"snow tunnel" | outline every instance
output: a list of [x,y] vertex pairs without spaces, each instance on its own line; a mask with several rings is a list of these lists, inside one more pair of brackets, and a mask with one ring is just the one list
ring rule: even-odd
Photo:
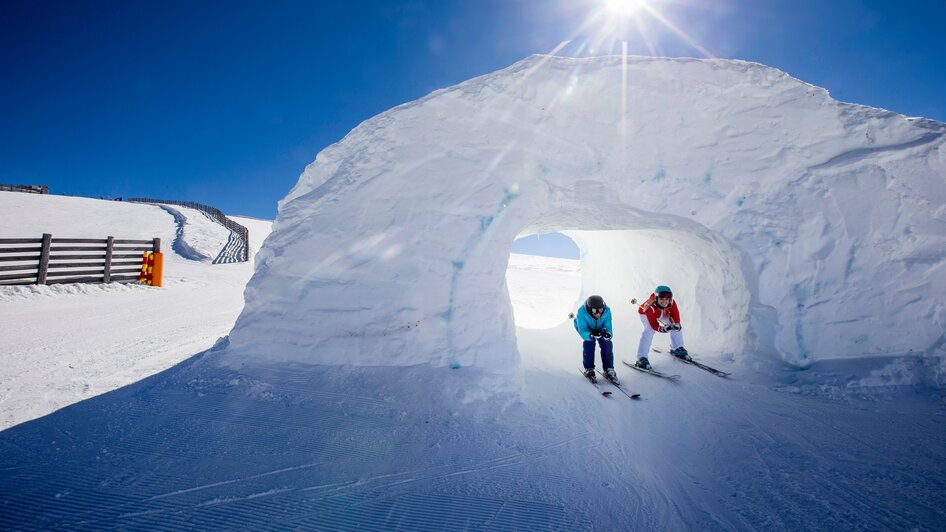
[[[936,224],[946,210],[937,183],[946,163],[942,124],[833,101],[825,91],[762,65],[738,61],[612,57],[583,59],[535,56],[498,71],[436,92],[365,121],[337,143],[319,153],[284,200],[245,293],[246,303],[220,359],[232,365],[281,363],[379,365],[424,364],[506,370],[519,364],[515,328],[504,276],[511,246],[519,234],[566,231],[582,248],[582,295],[595,292],[631,311],[629,300],[646,296],[656,283],[670,284],[685,305],[688,347],[701,353],[769,351],[794,362],[823,357],[928,349],[941,342],[946,310],[942,305],[946,271],[940,267],[946,238]],[[907,336],[887,332],[924,319],[930,326]]]
[[[738,250],[704,228],[691,225],[690,230],[664,229],[662,224],[654,228],[588,230],[572,228],[544,234],[559,234],[574,245],[577,262],[543,258],[537,261],[516,255],[511,256],[506,278],[518,332],[517,341],[520,352],[527,348],[522,342],[530,342],[544,331],[563,325],[571,333],[571,319],[567,317],[591,294],[601,294],[612,308],[614,331],[622,353],[635,352],[641,328],[636,309],[657,284],[668,284],[676,290],[686,324],[686,330],[697,338],[705,353],[732,353],[731,345],[743,338],[748,323],[749,289],[743,282]],[[525,265],[513,264],[513,256],[519,261],[526,258]],[[540,331],[524,335],[522,329]],[[692,253],[692,259],[680,260]]]
[[[563,215],[568,209],[557,208],[554,225],[530,224],[525,232],[560,232],[572,239],[580,248],[580,279],[565,309],[558,300],[554,302],[555,309],[562,311],[556,322],[550,322],[547,317],[541,323],[544,329],[568,321],[566,315],[591,294],[601,294],[612,308],[614,331],[624,353],[635,351],[641,327],[637,314],[637,301],[643,301],[658,283],[672,286],[683,311],[687,333],[697,339],[703,353],[712,354],[733,353],[732,346],[742,343],[747,333],[750,299],[740,252],[724,238],[697,224],[644,212],[644,222],[638,216],[628,216],[626,208],[601,209],[601,217],[583,221]],[[516,319],[517,327],[536,328],[528,321],[521,323]],[[550,294],[560,287],[548,287]],[[568,286],[564,296],[571,292],[572,286]]]

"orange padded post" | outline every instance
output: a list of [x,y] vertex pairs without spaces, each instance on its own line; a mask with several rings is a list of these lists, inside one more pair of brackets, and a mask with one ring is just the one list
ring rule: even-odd
[[153,253],[153,263],[151,267],[151,286],[162,287],[163,267],[163,253]]

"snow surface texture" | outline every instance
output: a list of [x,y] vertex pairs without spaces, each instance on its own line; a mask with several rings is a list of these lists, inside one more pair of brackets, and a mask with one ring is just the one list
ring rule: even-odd
[[605,57],[585,59],[534,56],[503,70],[436,92],[365,121],[339,142],[322,151],[284,200],[247,292],[247,304],[219,360],[231,366],[293,362],[316,364],[475,366],[494,372],[517,367],[519,351],[504,277],[511,244],[519,234],[566,231],[581,248],[582,288],[574,303],[595,292],[610,301],[630,343],[634,325],[632,298],[645,298],[657,284],[669,284],[683,305],[688,346],[713,361],[752,352],[773,352],[799,365],[826,358],[901,353],[943,354],[946,323],[946,208],[944,124],[832,100],[826,91],[762,65],[742,61]]
[[78,404],[0,433],[0,528],[15,530],[340,530],[379,531],[526,530],[567,532],[600,530],[942,530],[946,523],[946,433],[943,407],[916,394],[847,404],[719,378],[662,357],[654,360],[685,375],[678,386],[628,371],[623,374],[644,399],[604,398],[578,375],[575,349],[571,349],[572,372],[564,373],[537,366],[524,374],[519,393],[469,400],[495,383],[477,367],[453,370],[428,366],[372,368],[294,365],[230,372],[203,357],[135,385]]
[[[47,414],[65,406],[129,384],[166,369],[213,345],[215,341],[229,332],[243,305],[242,291],[252,272],[252,264],[218,265],[195,262],[177,254],[181,249],[204,249],[210,257],[226,243],[229,231],[217,234],[204,214],[188,209],[188,219],[176,220],[158,206],[59,196],[0,192],[0,238],[39,237],[46,231],[55,237],[104,238],[109,235],[133,239],[162,238],[165,254],[165,281],[162,289],[132,284],[76,284],[13,286],[0,287],[0,429]],[[270,222],[234,218],[249,229],[258,248],[268,233]],[[201,237],[189,242],[189,236]],[[199,224],[189,228],[194,219]]]

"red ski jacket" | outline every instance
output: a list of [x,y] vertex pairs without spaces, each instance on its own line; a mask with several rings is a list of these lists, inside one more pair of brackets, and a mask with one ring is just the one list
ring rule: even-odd
[[668,308],[660,309],[656,303],[656,295],[652,295],[644,304],[640,305],[638,310],[639,314],[646,315],[651,327],[656,331],[660,331],[661,325],[658,321],[658,317],[663,323],[680,323],[680,317],[678,308],[674,299],[671,299],[671,303]]

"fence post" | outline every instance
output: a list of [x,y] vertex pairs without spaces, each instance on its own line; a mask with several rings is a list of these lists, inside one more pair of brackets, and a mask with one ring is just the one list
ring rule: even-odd
[[107,240],[107,244],[105,260],[103,280],[104,283],[110,283],[112,255],[113,254],[114,236],[108,236]]
[[159,238],[154,238],[153,241],[153,252],[156,253],[160,253],[161,251],[161,239]]
[[48,270],[50,250],[52,235],[43,233],[43,238],[40,259],[38,269],[37,284],[42,285],[46,284]]

